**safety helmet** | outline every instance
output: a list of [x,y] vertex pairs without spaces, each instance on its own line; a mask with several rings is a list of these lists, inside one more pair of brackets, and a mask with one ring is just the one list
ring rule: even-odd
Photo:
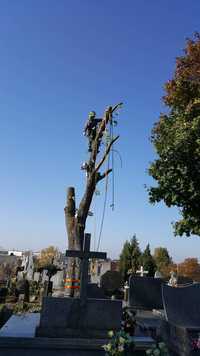
[[94,111],[90,111],[88,117],[89,115],[89,119],[95,118],[96,114],[96,112]]

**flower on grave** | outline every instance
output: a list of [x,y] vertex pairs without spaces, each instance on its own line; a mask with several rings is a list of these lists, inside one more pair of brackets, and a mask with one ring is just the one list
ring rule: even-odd
[[166,349],[166,346],[164,342],[160,342],[159,344],[158,342],[158,346],[160,350],[162,350]]
[[111,351],[112,347],[113,346],[109,343],[110,344],[106,344],[102,346],[104,350],[108,352]]
[[113,337],[114,333],[111,329],[108,333],[108,335],[110,338]]
[[193,339],[191,345],[193,350],[195,350],[200,349],[200,339]]
[[119,352],[123,352],[124,350],[124,346],[119,344],[118,346],[118,350]]
[[129,352],[133,350],[134,348],[134,344],[131,338],[128,334],[121,330],[121,331],[115,333],[112,331],[108,333],[109,337],[111,337],[111,339],[108,344],[102,346],[106,352],[106,355],[109,356],[125,356],[127,352]]
[[147,350],[146,351],[146,355],[163,356],[168,356],[169,354],[168,350],[164,342],[160,342],[157,344],[153,344],[151,348]]
[[119,338],[119,342],[120,344],[124,344],[126,341],[124,337],[120,336]]

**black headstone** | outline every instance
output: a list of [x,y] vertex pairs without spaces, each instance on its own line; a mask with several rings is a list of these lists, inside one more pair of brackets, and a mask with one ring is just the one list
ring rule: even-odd
[[199,343],[200,321],[200,283],[188,286],[178,287],[171,287],[167,285],[163,285],[163,301],[166,320],[163,320],[161,328],[161,334],[163,339],[171,350],[176,354],[183,356],[200,355]]
[[157,309],[163,309],[162,294],[162,288],[163,280],[159,278],[147,277],[141,277],[131,276],[129,280],[129,306],[138,309],[144,309],[148,310]]
[[19,297],[20,294],[24,295],[24,302],[29,302],[29,284],[28,280],[24,279],[17,281],[16,286],[16,290],[15,292],[17,297]]
[[193,284],[189,286],[176,288],[171,287],[167,285],[163,285],[163,301],[166,319],[171,323],[175,325],[181,326],[187,328],[200,328],[200,285],[198,282],[197,284]]
[[9,290],[5,287],[1,287],[0,290],[0,303],[5,303],[6,298],[8,291]]
[[180,285],[186,285],[193,284],[193,280],[191,278],[184,276],[178,276],[177,284]]
[[102,288],[99,288],[97,284],[93,283],[89,283],[87,287],[87,297],[89,298],[102,299],[106,299],[105,293],[104,292]]

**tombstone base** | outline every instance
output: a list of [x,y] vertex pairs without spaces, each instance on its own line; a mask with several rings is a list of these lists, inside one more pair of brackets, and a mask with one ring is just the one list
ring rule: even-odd
[[173,324],[165,320],[162,321],[161,330],[161,336],[163,340],[168,346],[169,349],[173,352],[180,356],[189,356],[193,355],[193,352],[196,356],[200,355],[200,351],[198,347],[198,344],[200,328],[197,328],[189,329],[176,325]]
[[86,303],[82,305],[81,299],[77,298],[61,298],[45,297],[43,301],[40,323],[36,330],[36,336],[43,337],[61,338],[72,337],[89,338],[87,337],[96,338],[106,338],[109,330],[119,330],[121,326],[122,312],[122,302],[119,300],[97,299],[87,299]]

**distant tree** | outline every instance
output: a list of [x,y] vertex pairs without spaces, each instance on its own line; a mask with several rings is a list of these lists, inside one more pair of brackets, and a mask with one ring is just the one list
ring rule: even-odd
[[58,257],[59,253],[58,249],[57,248],[53,246],[50,246],[46,248],[42,250],[41,249],[40,257],[38,259],[37,263],[37,267],[43,267],[49,265],[53,263],[56,257]]
[[123,279],[126,280],[128,279],[128,275],[132,273],[132,274],[136,274],[136,270],[137,270],[140,264],[141,250],[140,252],[139,244],[136,238],[135,234],[131,239],[130,241],[126,241],[124,244],[120,257],[120,270],[122,274]]
[[190,39],[187,42],[184,54],[176,59],[176,66],[174,76],[165,85],[165,90],[164,103],[168,106],[169,110],[167,114],[161,114],[159,120],[155,125],[152,132],[152,142],[156,150],[158,157],[149,167],[149,174],[157,181],[157,186],[149,188],[149,198],[151,203],[163,201],[168,207],[177,206],[182,218],[174,224],[174,229],[175,235],[188,235],[195,234],[200,236],[200,131],[200,35],[196,34],[194,40]]
[[18,268],[21,263],[21,261],[11,257],[12,258],[7,261],[5,261],[0,264],[0,280],[9,280],[14,277],[16,277],[16,276],[18,269]]
[[169,255],[167,248],[159,247],[154,249],[154,259],[156,266],[157,270],[161,272],[162,273],[166,271],[166,267],[167,267],[172,264],[172,259]]
[[183,276],[192,278],[195,281],[200,281],[200,265],[197,258],[186,258],[183,262],[178,265],[178,274]]
[[141,256],[140,261],[141,261],[141,265],[143,265],[145,271],[146,269],[149,272],[148,275],[153,277],[155,273],[156,269],[156,264],[154,260],[154,259],[151,254],[150,246],[148,243],[144,251]]

